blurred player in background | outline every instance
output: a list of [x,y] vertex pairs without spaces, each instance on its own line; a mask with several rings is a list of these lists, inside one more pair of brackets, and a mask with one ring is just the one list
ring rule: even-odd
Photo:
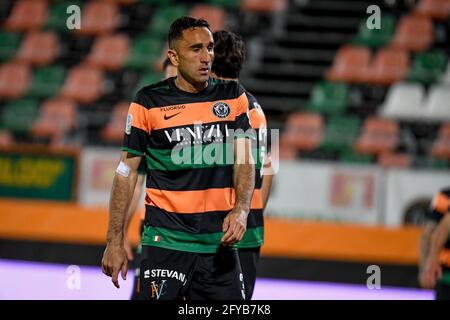
[[[270,156],[267,152],[267,123],[264,113],[255,97],[248,92],[246,92],[249,102],[249,116],[251,125],[258,135],[258,138],[255,158],[257,163],[255,167],[255,189],[252,200],[251,210],[247,220],[247,228],[248,236],[253,237],[252,241],[244,245],[237,244],[241,265],[243,272],[246,291],[246,298],[250,300],[253,294],[254,286],[256,278],[256,269],[259,258],[261,245],[263,244],[264,232],[262,228],[264,224],[263,219],[263,211],[267,203],[272,182],[272,174],[263,175],[264,171],[264,166],[270,166]],[[214,50],[215,56],[212,67],[212,75],[220,79],[238,81],[241,69],[245,59],[245,46],[244,42],[240,36],[234,33],[227,31],[218,31],[213,34],[214,38]],[[256,232],[250,233],[251,229],[255,229]]]
[[[124,246],[128,260],[134,262],[129,266],[135,270],[134,281],[131,299],[134,300],[138,299],[138,290],[137,292],[140,269],[141,255],[141,246],[139,243],[138,245],[135,257],[127,236],[128,235],[130,223],[134,214],[140,214],[140,223],[139,234],[142,234],[144,226],[145,210],[139,210],[139,204],[144,188],[147,169],[146,159],[143,157],[138,169],[138,176],[135,189],[132,198],[127,214],[125,222]],[[174,67],[168,58],[163,62],[164,78],[165,79],[177,76],[177,70],[175,66]]]
[[450,188],[442,190],[434,196],[421,239],[419,277],[419,281],[421,286],[428,289],[434,289],[436,293],[436,300],[450,300],[450,214],[449,210],[450,206]]

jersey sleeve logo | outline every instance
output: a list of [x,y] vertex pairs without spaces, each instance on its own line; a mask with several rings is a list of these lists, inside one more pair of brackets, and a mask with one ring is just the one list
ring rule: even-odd
[[132,114],[128,114],[127,117],[125,129],[125,133],[129,135],[131,132],[132,121],[133,117]]
[[213,105],[213,112],[217,117],[222,118],[226,118],[230,113],[230,108],[228,104],[224,102],[218,102]]

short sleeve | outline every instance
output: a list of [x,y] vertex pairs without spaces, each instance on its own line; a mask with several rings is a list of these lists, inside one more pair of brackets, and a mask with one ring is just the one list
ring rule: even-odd
[[432,221],[439,222],[445,214],[447,214],[449,210],[450,201],[449,196],[442,192],[438,192],[433,198],[430,207],[429,213],[427,218]]

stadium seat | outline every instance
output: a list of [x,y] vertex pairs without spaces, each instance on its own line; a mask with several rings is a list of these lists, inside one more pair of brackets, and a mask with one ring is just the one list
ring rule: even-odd
[[373,156],[369,154],[359,154],[345,148],[346,149],[342,149],[340,153],[339,160],[344,163],[351,164],[369,164],[373,162]]
[[27,132],[35,120],[37,114],[38,108],[38,104],[36,100],[28,99],[18,99],[20,100],[15,100],[6,104],[3,110],[0,121],[0,128],[6,129],[14,132],[23,133]]
[[3,61],[8,60],[14,57],[19,47],[21,41],[21,37],[19,33],[10,32],[6,32],[0,31],[0,61]]
[[14,139],[12,135],[9,131],[5,130],[0,130],[0,148],[9,147],[13,145],[14,141]]
[[189,15],[192,17],[199,19],[203,19],[207,20],[210,26],[211,31],[216,32],[214,31],[219,31],[225,29],[226,13],[222,8],[203,4],[197,4],[190,10]]
[[407,74],[409,66],[409,57],[407,52],[403,50],[384,48],[377,52],[373,61],[369,67],[367,78],[367,82],[370,84],[379,85],[390,85],[403,79]]
[[27,34],[24,39],[21,45],[17,55],[17,60],[37,66],[43,66],[48,64],[55,60],[59,53],[59,42],[57,37],[55,33],[47,31],[49,32],[32,32]]
[[342,114],[348,106],[348,88],[347,84],[343,83],[319,82],[321,83],[316,84],[311,94],[311,96],[305,106],[308,110],[317,112],[325,114]]
[[75,67],[69,71],[68,75],[65,80],[63,87],[59,93],[64,97],[82,103],[91,103],[98,99],[102,93],[103,79],[102,72],[98,69],[83,65]]
[[432,156],[433,156],[439,159],[450,159],[450,123],[445,123],[441,125],[438,135],[435,141],[432,146],[431,152]]
[[90,1],[83,7],[82,14],[81,25],[81,29],[76,29],[74,30],[76,34],[86,35],[91,36],[96,36],[103,35],[107,33],[112,31],[119,26],[120,21],[119,10],[118,5],[113,3],[101,1]]
[[14,62],[10,62],[0,66],[0,98],[13,99],[17,98],[21,96],[25,93],[30,82],[31,76],[31,71],[29,66],[25,64],[21,63]]
[[385,152],[392,152],[396,147],[398,143],[398,138],[399,128],[397,123],[394,120],[370,117],[365,120],[361,133],[354,146],[355,151],[362,154],[371,154],[376,155]]
[[365,18],[360,22],[359,30],[357,35],[353,41],[353,44],[373,48],[378,48],[386,46],[389,42],[393,36],[395,28],[395,18],[387,13],[382,15],[380,23],[381,27],[380,29],[369,29],[367,26],[367,19]]
[[162,80],[164,76],[164,74],[156,73],[152,72],[148,72],[143,74],[135,88],[134,93],[132,94],[136,94],[138,90],[139,90],[145,86],[156,83]]
[[4,24],[5,29],[11,31],[26,31],[37,30],[44,23],[47,18],[48,14],[48,6],[47,1],[41,0],[18,0],[15,4],[10,14]]
[[323,134],[323,120],[321,116],[317,114],[297,112],[290,115],[286,124],[286,129],[283,135],[283,139],[286,145],[297,149],[298,150],[308,151],[316,149],[320,144]]
[[350,149],[356,138],[360,129],[360,119],[354,116],[338,116],[334,117],[330,117],[327,123],[324,137],[320,146],[320,149],[324,150],[337,151],[344,149]]
[[207,0],[207,4],[208,3],[212,5],[220,7],[233,9],[238,7],[241,0]]
[[125,124],[128,111],[129,107],[129,103],[124,101],[123,101],[116,104],[113,109],[110,120],[106,126],[101,132],[101,137],[106,141],[115,143],[120,144],[123,140]]
[[366,82],[367,75],[370,59],[370,52],[368,48],[350,46],[346,46],[339,49],[334,59],[332,67],[326,73],[326,79],[330,81],[357,82],[356,83]]
[[76,104],[72,101],[66,99],[54,98],[46,101],[41,105],[38,117],[30,129],[31,132],[34,137],[45,138],[49,138],[54,141],[60,139],[62,135],[74,129],[76,125]]
[[287,6],[288,4],[288,0],[241,0],[240,5],[240,10],[250,12],[248,11],[257,12],[271,12],[284,10]]
[[431,120],[440,121],[450,120],[450,107],[449,103],[450,99],[450,86],[442,85],[435,85],[430,88],[428,95],[425,102],[425,108],[427,111],[427,118]]
[[188,13],[187,8],[183,5],[171,5],[173,6],[159,8],[154,14],[151,20],[151,22],[148,26],[145,32],[148,34],[165,40],[171,23],[176,19],[187,14]]
[[447,61],[447,56],[444,51],[438,50],[431,51],[417,54],[414,57],[411,69],[407,77],[408,80],[422,83],[428,85],[437,81],[444,72],[446,67]]
[[386,152],[388,153],[383,153],[379,155],[378,160],[378,165],[379,165],[384,168],[407,168],[411,166],[411,162],[412,162],[411,158],[408,154],[404,153],[394,153]]
[[129,45],[128,37],[124,34],[118,34],[114,35],[108,35],[97,38],[88,56],[86,61],[90,64],[101,69],[105,69],[109,71],[116,71],[122,67],[125,62],[128,55]]
[[403,16],[398,24],[394,37],[390,44],[393,47],[410,51],[417,52],[427,50],[430,46],[434,38],[433,32],[434,33],[432,21],[429,18],[411,15],[407,16]]
[[45,98],[56,95],[63,83],[66,71],[64,67],[55,65],[56,66],[50,66],[37,69],[34,70],[32,76],[32,81],[26,93],[29,96],[34,97]]
[[389,118],[408,120],[417,120],[426,117],[426,111],[423,107],[425,92],[424,88],[421,84],[409,83],[399,83],[392,86],[389,90],[383,105],[378,108],[381,116]]
[[450,1],[446,0],[420,0],[415,8],[414,13],[420,15],[431,18],[437,20],[445,20],[449,18],[450,14]]
[[147,70],[152,68],[153,64],[159,59],[161,52],[163,48],[163,42],[159,38],[155,37],[148,36],[144,34],[136,38],[132,44],[128,56],[127,60],[125,64],[127,68]]

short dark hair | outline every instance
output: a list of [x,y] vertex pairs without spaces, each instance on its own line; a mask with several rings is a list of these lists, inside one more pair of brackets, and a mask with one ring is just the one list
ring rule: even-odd
[[222,30],[224,31],[218,31],[213,34],[215,44],[214,45],[214,59],[212,67],[212,71],[219,77],[230,78],[238,78],[245,59],[245,45],[241,36],[233,32]]
[[204,27],[210,29],[209,23],[206,20],[193,18],[193,17],[184,16],[175,20],[171,25],[169,30],[168,39],[169,48],[173,48],[174,42],[180,38],[181,38],[183,31],[188,29],[200,27]]

